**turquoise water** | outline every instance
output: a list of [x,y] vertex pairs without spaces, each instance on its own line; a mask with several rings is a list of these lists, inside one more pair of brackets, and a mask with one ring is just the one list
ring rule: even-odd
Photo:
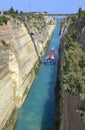
[[[56,80],[57,67],[57,63],[54,65],[47,65],[41,64],[40,69],[37,76],[36,77],[33,83],[30,91],[23,105],[18,111],[18,120],[15,126],[14,130],[52,130],[53,126],[55,110],[55,102],[54,91]],[[58,61],[58,52],[60,40],[59,31],[60,33],[60,25],[56,25],[58,26],[55,29],[54,34],[50,42],[50,44],[47,51],[54,47],[56,52],[56,61]]]

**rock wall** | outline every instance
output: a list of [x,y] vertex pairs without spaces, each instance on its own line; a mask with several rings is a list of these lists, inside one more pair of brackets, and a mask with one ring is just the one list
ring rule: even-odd
[[56,23],[56,21],[52,18],[54,17],[48,16],[29,16],[27,20],[30,22],[26,22],[25,20],[25,24],[27,28],[29,33],[31,34],[32,32],[33,36],[31,36],[35,39],[35,43],[39,52],[39,55],[42,55],[44,53],[44,49],[48,40],[51,38],[51,35],[55,27]]
[[24,100],[24,99],[26,95],[25,93],[24,93],[27,88],[27,92],[29,88],[30,89],[31,84],[35,76],[35,74],[33,72],[33,68],[38,59],[36,52],[34,48],[34,46],[32,42],[31,38],[28,33],[26,28],[25,28],[24,24],[22,24],[17,28],[13,28],[13,37],[12,42],[10,46],[10,52],[9,63],[9,67],[13,83],[13,87],[15,88],[15,97],[16,105],[19,106],[21,105]]
[[82,17],[78,19],[74,22],[71,21],[73,20],[67,20],[69,21],[64,20],[62,25],[61,26],[61,39],[63,36],[63,39],[65,35],[67,34],[71,35],[69,34],[72,33],[72,29],[74,28],[77,32],[77,33],[74,40],[75,41],[82,45],[83,50],[85,51],[85,41],[84,43],[85,39],[85,17]]
[[[39,58],[36,51],[35,46],[36,46],[38,52],[40,57],[44,53],[44,49],[47,43],[47,42],[50,38],[55,27],[55,25],[51,25],[51,26],[47,24],[42,30],[41,28],[41,33],[39,32],[40,30],[38,30],[37,24],[34,25],[27,22],[25,23],[20,20],[19,22],[19,19],[17,24],[14,19],[13,21],[13,19],[7,23],[7,25],[0,26],[0,116],[0,130],[12,130],[16,120],[17,116],[16,112],[16,108],[21,106],[25,99],[30,89],[32,83],[34,79],[36,74],[34,69],[37,62],[38,62]],[[34,36],[31,36],[31,32],[32,34],[34,30]],[[52,18],[49,18],[49,20],[52,20]],[[43,19],[42,22],[41,24],[43,24]],[[32,25],[32,29],[31,27]],[[47,30],[48,28],[48,32]]]
[[[64,45],[66,39],[65,38],[66,33],[67,34],[71,34],[70,31],[71,30],[70,26],[71,22],[70,23],[66,22],[68,23],[63,23],[63,25],[61,27],[61,38],[60,51],[59,55],[60,53],[60,57],[59,61],[60,60],[59,68],[58,81],[59,79],[58,85],[57,87],[61,88],[60,93],[61,93],[60,97],[59,101],[60,99],[59,109],[61,110],[59,112],[60,116],[59,114],[60,117],[58,122],[59,124],[56,123],[57,125],[56,124],[54,128],[56,128],[58,124],[58,129],[61,130],[73,130],[75,129],[80,130],[84,130],[85,128],[85,124],[82,119],[79,113],[77,112],[76,111],[76,110],[81,102],[79,96],[75,96],[65,91],[63,87],[63,65],[65,61],[64,56],[64,50],[65,52]],[[84,46],[82,47],[84,48],[85,31],[83,26],[82,25],[82,21],[81,24],[80,21],[76,21],[78,22],[74,24],[77,30],[78,30],[78,34],[75,40],[76,41],[77,41]],[[77,25],[79,22],[80,24],[79,28],[78,27]],[[57,118],[57,113],[56,115],[56,120]],[[72,25],[73,27],[73,24]]]
[[85,17],[80,18],[78,21],[77,21],[75,25],[76,29],[77,31],[78,29],[78,42],[81,44],[84,51],[85,53]]
[[[9,47],[4,47],[2,42],[0,42],[0,116],[1,114],[0,119],[0,130],[2,130],[2,129],[5,125],[7,122],[8,119],[9,121],[9,118],[12,112],[15,107],[14,96],[14,91],[12,85],[12,80],[10,76],[9,65],[9,61],[8,63],[9,59]],[[14,114],[14,115],[16,119],[16,114]],[[15,121],[14,122],[15,124]]]

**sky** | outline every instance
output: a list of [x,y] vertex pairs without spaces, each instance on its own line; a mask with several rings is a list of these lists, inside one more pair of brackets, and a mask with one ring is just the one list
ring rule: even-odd
[[80,6],[84,11],[85,9],[85,0],[0,0],[0,10],[2,11],[11,9],[9,8],[12,7],[16,10],[27,12],[43,12],[45,11],[49,13],[76,13],[78,10]]

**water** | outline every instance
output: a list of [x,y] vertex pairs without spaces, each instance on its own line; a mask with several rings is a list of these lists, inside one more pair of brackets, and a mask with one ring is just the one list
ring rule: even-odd
[[[54,65],[47,65],[41,64],[39,72],[35,79],[33,83],[30,91],[23,105],[18,111],[18,120],[15,126],[14,130],[52,130],[53,126],[55,110],[55,100],[54,91],[56,80],[57,67],[57,63]],[[58,62],[58,53],[60,38],[59,33],[60,29],[60,25],[57,25],[56,30],[55,28],[54,34],[50,42],[50,45],[47,51],[54,47],[56,52],[56,59]]]

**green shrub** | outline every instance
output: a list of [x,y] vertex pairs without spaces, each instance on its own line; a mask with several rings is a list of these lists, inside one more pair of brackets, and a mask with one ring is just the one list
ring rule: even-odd
[[78,112],[79,112],[84,122],[85,122],[85,109],[82,107],[79,108],[75,111]]
[[5,16],[0,16],[0,25],[3,25],[3,23],[6,24],[7,24],[7,23],[9,19]]
[[76,94],[80,94],[80,96],[82,100],[85,99],[85,75],[84,71],[85,73],[85,55],[83,51],[82,50],[81,46],[76,42],[75,43],[69,34],[67,37],[67,42],[65,44],[65,64],[63,66],[63,70],[64,74],[63,75],[63,79],[64,89],[67,91],[76,95]]

